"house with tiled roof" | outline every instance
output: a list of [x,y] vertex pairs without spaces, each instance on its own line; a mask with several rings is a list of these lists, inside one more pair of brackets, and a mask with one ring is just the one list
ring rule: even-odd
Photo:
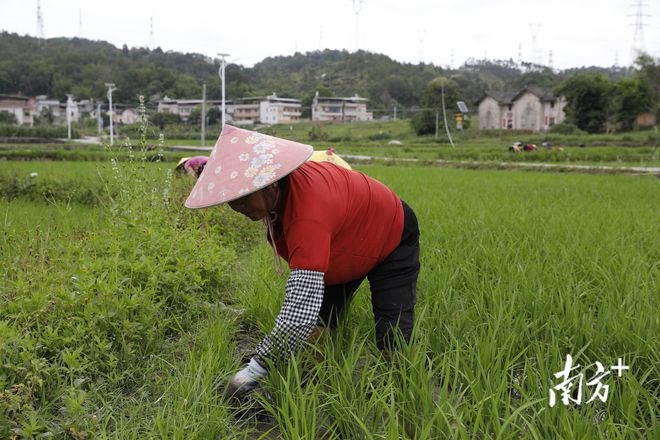
[[554,95],[548,90],[535,87],[526,87],[516,93],[486,92],[477,102],[478,108],[480,129],[508,129],[538,131],[548,130],[551,126],[563,122],[565,118],[564,108],[567,103],[563,97]]

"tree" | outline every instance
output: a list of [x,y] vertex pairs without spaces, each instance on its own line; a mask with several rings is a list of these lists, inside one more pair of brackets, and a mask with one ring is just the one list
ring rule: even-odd
[[217,107],[213,106],[207,110],[207,120],[209,125],[216,123],[222,120],[222,110]]
[[188,125],[201,125],[201,121],[202,107],[200,106],[196,106],[196,107],[192,109],[187,121]]
[[656,119],[660,121],[660,59],[655,59],[648,55],[643,55],[638,57],[635,63],[639,70],[636,74],[636,77],[646,84],[650,91],[649,97],[652,103],[654,104],[650,110],[655,112]]
[[457,101],[463,100],[461,92],[457,84],[454,80],[443,77],[437,77],[428,83],[421,100],[422,110],[412,119],[411,123],[413,128],[418,135],[430,134],[435,132],[436,122],[436,113],[439,113],[439,123],[438,130],[445,131],[443,112],[443,95],[448,124],[452,120],[456,106]]
[[654,110],[653,108],[652,91],[648,83],[644,81],[639,77],[633,78],[626,78],[614,83],[614,95],[612,103],[613,110],[616,116],[616,120],[620,125],[621,129],[626,130],[631,130],[635,128],[636,118],[642,113]]
[[161,113],[157,113],[150,117],[151,123],[158,126],[162,129],[168,125],[180,123],[180,119],[178,115],[173,113],[163,112],[159,112]]
[[567,102],[565,109],[567,120],[582,130],[592,133],[596,133],[605,131],[607,121],[612,111],[610,100],[613,90],[612,83],[602,74],[582,73],[567,79],[556,88],[555,93],[564,96]]
[[0,111],[0,124],[8,124],[12,125],[17,124],[17,120],[14,114],[6,111]]

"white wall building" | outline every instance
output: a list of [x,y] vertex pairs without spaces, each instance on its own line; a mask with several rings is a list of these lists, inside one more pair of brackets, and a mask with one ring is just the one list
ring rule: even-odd
[[[202,108],[203,100],[199,99],[188,99],[174,100],[166,96],[164,99],[158,102],[157,112],[162,113],[164,112],[177,114],[181,119],[182,121],[187,122],[193,109],[197,107]],[[231,122],[234,109],[232,101],[225,100],[225,106],[226,120]],[[212,107],[217,107],[220,111],[222,107],[222,100],[206,100],[206,109],[207,111]]]
[[15,118],[18,125],[33,125],[34,101],[30,98],[22,96],[6,95],[0,95],[0,112],[6,112],[14,115]]
[[237,125],[253,125],[259,122],[260,118],[260,103],[263,98],[259,97],[246,97],[237,99],[233,107],[233,122]]
[[272,125],[274,124],[295,123],[299,122],[301,114],[301,101],[297,99],[283,98],[278,97],[274,92],[273,94],[263,99],[259,102],[259,121],[264,124]]
[[352,97],[322,97],[316,92],[312,105],[312,121],[319,121],[349,122],[358,121],[366,121],[373,120],[373,113],[367,111],[367,105],[368,99],[364,98],[360,98],[357,94]]

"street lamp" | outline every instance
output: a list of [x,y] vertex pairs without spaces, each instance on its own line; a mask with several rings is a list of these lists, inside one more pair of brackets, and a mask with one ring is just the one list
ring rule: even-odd
[[109,88],[107,94],[109,102],[109,112],[110,134],[110,144],[112,147],[114,142],[113,139],[113,119],[112,96],[112,92],[116,90],[117,90],[114,83],[105,83],[105,86]]
[[221,62],[219,71],[219,75],[221,80],[222,100],[222,105],[221,109],[222,115],[222,125],[221,129],[224,129],[225,121],[225,72],[226,62],[225,58],[229,56],[229,54],[221,53],[217,54],[221,57]]

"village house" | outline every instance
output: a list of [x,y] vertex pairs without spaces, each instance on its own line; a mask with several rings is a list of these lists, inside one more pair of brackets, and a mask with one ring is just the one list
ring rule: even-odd
[[516,93],[507,93],[487,92],[477,101],[479,118],[479,129],[504,129],[527,130],[538,132],[548,130],[551,126],[561,123],[565,118],[564,108],[566,104],[564,97],[552,95],[548,90],[532,87],[527,87]]
[[259,123],[268,125],[296,123],[300,121],[301,113],[301,101],[297,99],[287,98],[282,98],[273,93],[272,95],[261,97],[246,97],[237,99],[233,109],[233,122],[237,125],[254,125]]
[[367,111],[367,105],[368,99],[364,98],[360,98],[357,94],[352,97],[321,97],[317,91],[312,104],[312,121],[319,121],[349,122],[358,121],[366,121],[373,120],[373,113]]
[[0,95],[0,112],[6,112],[14,115],[16,122],[20,125],[33,125],[34,99],[18,95]]
[[[164,99],[158,102],[157,112],[162,113],[173,113],[178,115],[182,121],[187,122],[193,109],[198,107],[201,108],[204,100],[198,99],[172,99],[166,96]],[[229,121],[234,110],[234,106],[232,101],[225,100],[225,108],[226,116]],[[207,112],[210,107],[216,107],[221,111],[222,104],[222,100],[206,100]]]
[[261,97],[244,97],[236,100],[233,109],[232,119],[234,124],[239,125],[253,125],[259,122]]
[[285,98],[280,98],[274,93],[259,102],[259,118],[261,123],[271,125],[285,123],[295,123],[299,122],[301,114],[301,101],[297,99]]

